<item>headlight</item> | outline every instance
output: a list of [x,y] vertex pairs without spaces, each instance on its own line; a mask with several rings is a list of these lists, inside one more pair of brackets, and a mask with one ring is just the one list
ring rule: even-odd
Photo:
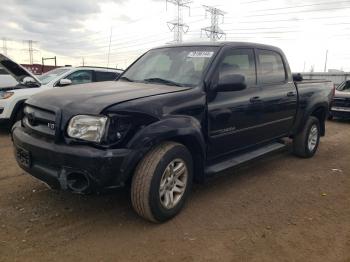
[[98,143],[100,142],[104,134],[106,127],[106,123],[108,118],[104,116],[95,116],[81,115],[77,115],[71,119],[68,126],[67,131],[69,137],[75,138]]
[[11,97],[14,93],[15,92],[12,92],[0,91],[0,99],[7,99]]

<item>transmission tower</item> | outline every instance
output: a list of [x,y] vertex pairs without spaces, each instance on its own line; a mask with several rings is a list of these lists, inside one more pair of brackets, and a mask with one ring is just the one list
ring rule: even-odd
[[226,35],[223,31],[223,30],[219,28],[219,22],[220,18],[222,19],[222,23],[223,23],[224,17],[225,12],[217,8],[209,6],[204,5],[206,17],[209,12],[211,20],[211,25],[210,27],[206,27],[201,29],[201,33],[204,31],[206,35],[211,41],[215,41],[220,39],[224,36]]
[[8,48],[7,47],[7,39],[6,38],[2,38],[3,44],[3,54],[6,55],[7,55]]
[[183,33],[187,33],[189,28],[189,26],[183,22],[183,9],[186,8],[190,11],[190,7],[189,4],[193,1],[189,0],[166,0],[166,4],[167,6],[169,2],[170,3],[176,6],[177,10],[176,11],[176,16],[174,20],[167,22],[168,27],[170,31],[174,32],[174,42],[182,42],[183,38]]
[[39,50],[35,50],[33,47],[34,44],[38,42],[31,40],[22,40],[28,44],[28,48],[27,50],[29,54],[29,64],[31,64],[31,66],[34,62],[34,52],[36,52]]

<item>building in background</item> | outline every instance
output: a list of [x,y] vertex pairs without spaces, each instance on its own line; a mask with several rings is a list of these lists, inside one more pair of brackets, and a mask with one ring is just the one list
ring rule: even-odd
[[24,67],[31,72],[36,75],[40,75],[47,72],[52,70],[56,68],[59,68],[60,66],[45,65],[39,64],[20,64]]

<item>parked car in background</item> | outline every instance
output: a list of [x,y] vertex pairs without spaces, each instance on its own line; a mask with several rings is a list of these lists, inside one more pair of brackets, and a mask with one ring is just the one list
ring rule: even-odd
[[0,68],[0,88],[3,87],[13,86],[17,84],[17,81],[9,74],[3,69]]
[[33,95],[46,90],[73,85],[95,82],[109,81],[116,80],[122,72],[122,70],[96,67],[64,67],[55,69],[39,76],[35,76],[23,67],[0,53],[0,67],[13,77],[16,81],[16,84],[0,87],[0,123],[14,123],[16,120],[21,118],[24,101]]
[[96,192],[131,184],[131,198],[133,207],[139,215],[153,222],[163,222],[175,216],[181,209],[190,192],[192,181],[202,181],[223,171],[279,150],[286,146],[280,139],[287,137],[292,138],[294,155],[308,159],[316,153],[321,136],[325,136],[325,123],[335,87],[331,81],[311,80],[294,82],[286,57],[280,49],[272,46],[249,43],[222,42],[218,43],[201,43],[167,46],[150,50],[129,67],[116,82],[88,84],[75,88],[59,89],[37,94],[26,101],[24,109],[25,117],[14,125],[12,135],[17,161],[21,168],[55,188],[79,193]]
[[341,118],[350,118],[350,80],[346,80],[348,81],[345,81],[337,87],[335,93],[331,109],[330,116],[330,120],[334,117]]

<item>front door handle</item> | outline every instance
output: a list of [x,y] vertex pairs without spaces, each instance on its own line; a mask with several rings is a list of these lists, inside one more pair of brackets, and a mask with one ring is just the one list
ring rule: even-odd
[[255,97],[250,98],[250,102],[253,103],[257,103],[261,102],[261,100],[259,96],[255,96]]
[[295,92],[292,91],[287,93],[287,97],[292,97],[296,95]]

